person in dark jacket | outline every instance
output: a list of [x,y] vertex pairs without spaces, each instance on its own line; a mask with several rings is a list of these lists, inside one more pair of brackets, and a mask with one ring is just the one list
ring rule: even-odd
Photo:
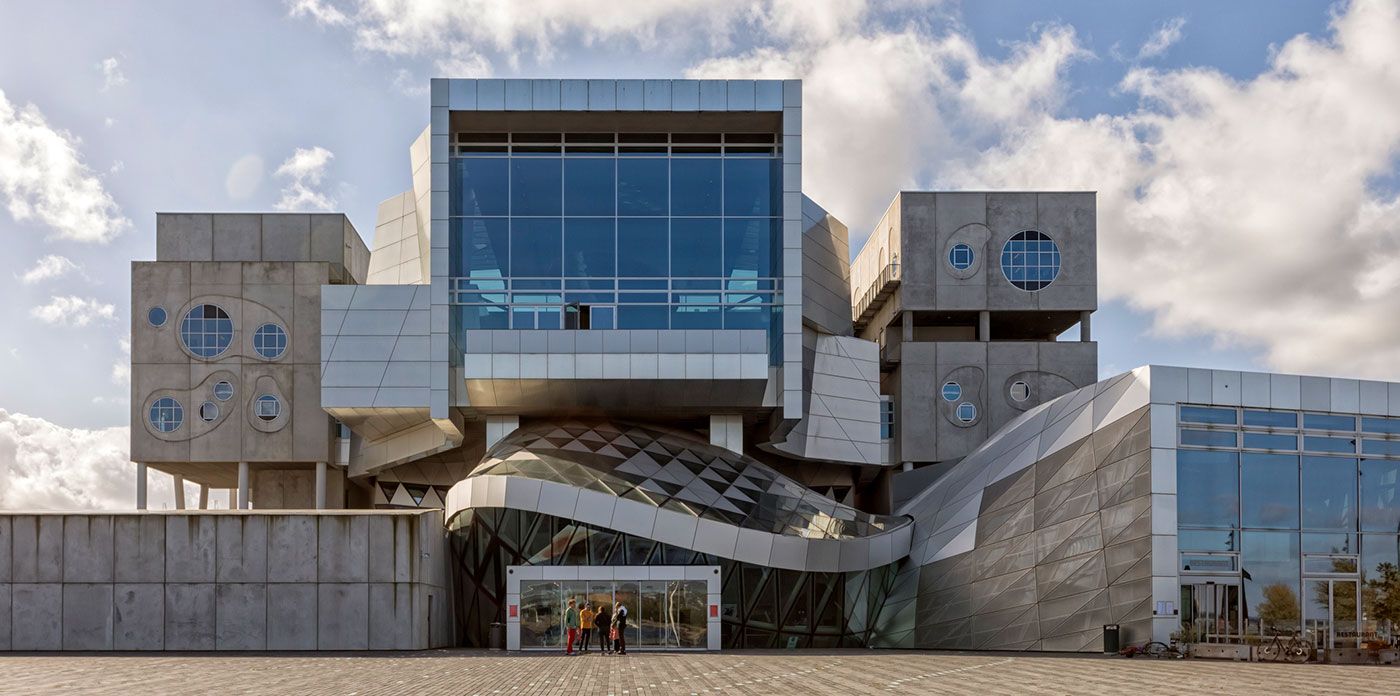
[[613,615],[613,626],[616,631],[616,638],[614,644],[614,649],[617,655],[626,655],[625,631],[627,627],[628,619],[628,609],[624,604],[618,603]]
[[612,622],[612,614],[610,606],[606,604],[600,604],[594,619],[594,623],[596,628],[595,632],[597,636],[600,650],[605,655],[612,653],[612,642],[610,638]]

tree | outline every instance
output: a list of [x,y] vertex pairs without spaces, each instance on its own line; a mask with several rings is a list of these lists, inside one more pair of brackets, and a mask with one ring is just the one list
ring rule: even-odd
[[1393,629],[1400,621],[1400,567],[1389,562],[1379,564],[1376,569],[1376,576],[1366,580],[1364,591],[1367,619],[1376,622],[1377,626]]
[[1257,606],[1262,635],[1271,635],[1298,629],[1300,614],[1300,606],[1298,596],[1294,589],[1284,582],[1265,585],[1262,591],[1263,601]]

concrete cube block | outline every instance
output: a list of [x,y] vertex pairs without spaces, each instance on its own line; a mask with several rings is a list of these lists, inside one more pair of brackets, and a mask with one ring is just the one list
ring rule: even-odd
[[369,605],[369,583],[321,583],[317,585],[317,648],[323,650],[364,650],[368,648]]
[[165,544],[166,518],[158,515],[122,515],[114,518],[113,529],[114,580],[119,583],[163,582],[165,578]]
[[350,516],[324,516],[319,518],[317,579],[322,582],[368,582],[369,551],[368,534],[368,520],[365,515]]
[[316,517],[309,515],[270,516],[268,534],[268,582],[315,582],[317,575],[317,528]]
[[12,580],[17,583],[36,583],[61,582],[62,576],[63,515],[17,515],[12,518]]
[[164,650],[164,585],[156,583],[137,583],[133,584],[116,584],[113,588],[112,614],[113,618],[113,650]]
[[165,578],[167,582],[184,583],[214,582],[215,578],[214,565],[216,538],[215,518],[207,515],[172,515],[165,518],[165,562]]
[[63,587],[63,650],[97,651],[113,649],[113,585],[109,583],[65,583]]
[[60,650],[62,646],[62,585],[57,583],[16,583],[11,586],[11,648],[17,651]]
[[64,518],[63,572],[64,582],[95,583],[110,583],[113,579],[113,520],[111,516],[101,515],[71,515]]
[[267,612],[268,618],[266,647],[270,650],[317,650],[318,602],[316,585],[309,583],[274,583],[267,586]]
[[216,621],[215,634],[216,650],[265,650],[267,646],[267,585],[263,583],[221,583],[216,586]]
[[262,515],[235,515],[217,517],[216,580],[221,583],[256,582],[267,582],[268,527],[267,517]]
[[214,650],[217,645],[215,638],[216,616],[215,585],[211,583],[170,583],[165,586],[164,629],[166,650]]

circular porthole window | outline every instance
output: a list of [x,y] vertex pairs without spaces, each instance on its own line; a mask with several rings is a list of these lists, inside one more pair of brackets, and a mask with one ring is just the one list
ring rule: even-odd
[[265,394],[257,397],[254,406],[254,412],[257,417],[264,421],[272,421],[279,417],[281,410],[281,405],[280,401],[276,396]]
[[181,341],[192,354],[202,358],[213,358],[225,352],[232,343],[233,325],[230,316],[221,308],[213,304],[196,305],[185,315],[181,325]]
[[1056,243],[1040,231],[1028,230],[1012,236],[1004,245],[1001,258],[1002,271],[1007,280],[1017,288],[1028,291],[1038,291],[1050,285],[1057,278],[1061,265],[1060,253]]
[[206,401],[201,404],[199,413],[201,420],[205,422],[212,422],[218,418],[219,410],[218,405],[211,401]]
[[254,349],[261,357],[271,360],[278,358],[284,353],[287,345],[287,336],[283,328],[274,323],[268,323],[260,326],[254,334]]
[[943,399],[950,402],[956,401],[962,396],[961,386],[956,382],[949,381],[942,386],[941,393]]
[[973,250],[968,244],[960,243],[953,246],[949,252],[949,264],[954,268],[958,270],[965,270],[969,268],[973,265],[975,257]]
[[1009,393],[1011,398],[1017,402],[1026,402],[1030,397],[1030,387],[1025,381],[1016,381],[1010,386]]
[[148,323],[154,327],[161,327],[167,322],[167,312],[161,307],[153,307],[148,310]]
[[160,397],[150,406],[149,421],[156,430],[163,433],[169,433],[175,431],[183,424],[183,409],[180,403],[171,397]]
[[977,410],[974,404],[967,402],[963,402],[958,405],[956,411],[956,416],[959,421],[963,423],[971,423],[977,418]]
[[213,390],[214,396],[220,401],[227,401],[234,395],[234,387],[229,381],[219,381],[214,385]]

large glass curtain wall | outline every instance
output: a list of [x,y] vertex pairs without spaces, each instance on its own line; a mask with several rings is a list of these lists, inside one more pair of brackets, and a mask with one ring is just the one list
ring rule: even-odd
[[450,170],[451,297],[459,329],[662,328],[769,328],[781,303],[781,151],[775,134],[457,133],[453,143]]
[[[1194,406],[1179,409],[1180,428],[1177,455],[1177,500],[1184,619],[1189,629],[1221,638],[1282,634],[1302,630],[1321,647],[1354,647],[1361,643],[1394,641],[1400,628],[1400,571],[1397,566],[1400,543],[1400,418]],[[1216,607],[1207,616],[1193,617],[1193,607],[1239,596],[1237,607]],[[1236,594],[1206,585],[1240,585],[1243,591]]]

